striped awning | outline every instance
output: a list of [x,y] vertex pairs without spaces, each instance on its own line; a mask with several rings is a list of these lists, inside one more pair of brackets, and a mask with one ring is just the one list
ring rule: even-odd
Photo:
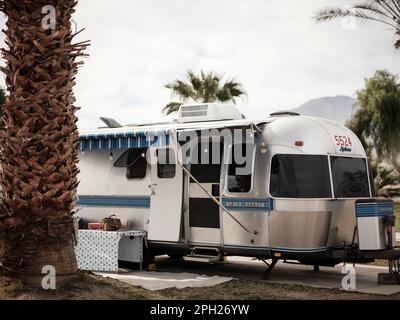
[[114,150],[118,149],[141,148],[152,146],[164,146],[169,145],[169,136],[167,130],[151,130],[141,131],[125,128],[124,130],[114,131],[100,131],[80,134],[80,151],[95,150]]

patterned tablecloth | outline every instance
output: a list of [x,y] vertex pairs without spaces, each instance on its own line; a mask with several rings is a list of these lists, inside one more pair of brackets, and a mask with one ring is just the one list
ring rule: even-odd
[[118,259],[142,263],[143,249],[142,243],[143,237],[147,234],[143,231],[132,230],[126,231],[112,231],[90,230],[79,230],[78,240],[78,244],[75,248],[76,258],[77,256],[78,268],[81,270],[118,272]]

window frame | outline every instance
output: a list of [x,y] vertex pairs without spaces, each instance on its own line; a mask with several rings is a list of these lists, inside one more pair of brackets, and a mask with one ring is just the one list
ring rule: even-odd
[[[225,144],[222,139],[218,141],[213,141],[211,136],[207,136],[203,137],[199,137],[191,141],[191,146],[186,150],[192,150],[191,147],[197,148],[197,156],[199,156],[199,150],[202,145],[205,141],[211,149],[213,143],[219,144],[221,148],[220,163],[218,164],[208,163],[210,164],[203,164],[206,166],[208,165],[219,166],[219,171],[218,182],[207,182],[203,181],[203,177],[199,178],[196,174],[191,171],[193,165],[203,165],[200,163],[192,163],[192,154],[186,158],[187,164],[189,165],[191,173],[201,184],[217,184],[222,185],[223,181],[224,173],[225,175],[223,164],[224,166],[225,153],[226,147],[225,149]],[[189,178],[189,183],[194,182],[190,176]]]
[[[331,178],[332,192],[334,199],[340,200],[357,199],[368,199],[372,198],[372,191],[370,177],[370,170],[367,157],[362,157],[355,155],[344,155],[332,154],[328,154],[330,171],[331,171]],[[368,182],[369,196],[367,197],[336,197],[334,186],[333,176],[331,164],[331,158],[334,158],[332,157],[341,158],[353,158],[360,159],[364,160],[366,167],[367,178]]]
[[[149,164],[147,160],[147,157],[148,147],[145,147],[141,148],[129,148],[124,152],[118,158],[113,164],[113,168],[115,168],[119,169],[124,168],[125,170],[125,178],[130,181],[139,181],[144,180],[147,178],[149,170]],[[145,156],[144,158],[146,162],[145,171],[145,173],[143,177],[137,178],[132,178],[128,177],[128,170],[133,166],[126,166],[118,167],[114,166],[117,161],[127,153],[132,151],[133,150],[140,150],[144,150]]]
[[[368,164],[368,157],[356,155],[347,155],[329,154],[331,153],[325,154],[311,154],[313,155],[326,156],[327,158],[329,170],[329,176],[331,188],[331,198],[292,198],[274,197],[271,193],[271,177],[272,161],[274,156],[281,155],[300,155],[307,156],[307,154],[301,153],[275,153],[270,157],[269,162],[269,172],[268,193],[270,198],[280,200],[289,200],[287,199],[294,200],[308,201],[319,200],[343,200],[364,199],[368,199],[372,198],[372,191],[370,177],[370,168]],[[369,193],[369,197],[361,197],[351,198],[347,197],[343,198],[344,197],[337,198],[334,190],[332,170],[331,163],[331,157],[353,158],[362,159],[366,162],[368,179]]]
[[[304,201],[325,200],[331,200],[335,199],[334,196],[332,185],[333,182],[331,173],[330,160],[329,155],[325,154],[315,154],[293,153],[275,153],[270,157],[269,162],[269,171],[268,192],[269,196],[271,199],[282,200],[297,200]],[[328,161],[328,167],[329,179],[330,191],[331,197],[320,198],[314,197],[316,198],[304,198],[296,197],[298,198],[288,197],[276,197],[272,195],[271,190],[271,179],[272,161],[275,156],[291,156],[289,155],[302,156],[321,156],[326,157],[326,161]]]
[[[165,148],[162,147],[155,150],[156,158],[156,166],[157,164],[156,171],[157,171],[156,174],[157,179],[164,180],[173,179],[176,177],[177,173],[177,158],[175,149],[170,146],[169,146]],[[160,167],[159,158],[159,150],[168,150],[172,150],[172,151],[174,155],[174,159],[175,163],[173,164],[175,168],[174,172],[174,176],[170,177],[160,177],[159,174],[159,165]],[[171,164],[160,164],[163,165],[173,165]],[[169,154],[170,151],[168,151]]]
[[[233,192],[229,191],[228,187],[229,167],[231,164],[227,163],[226,166],[226,175],[224,180],[225,188],[224,188],[227,195],[244,195],[252,193],[254,189],[254,180],[255,160],[257,146],[255,143],[254,145],[252,157],[251,176],[251,187],[249,191],[245,192]],[[231,144],[227,149],[227,160],[229,160],[229,157],[232,153],[233,148],[234,144]],[[245,144],[245,142],[241,142],[243,143],[235,143],[238,144]]]

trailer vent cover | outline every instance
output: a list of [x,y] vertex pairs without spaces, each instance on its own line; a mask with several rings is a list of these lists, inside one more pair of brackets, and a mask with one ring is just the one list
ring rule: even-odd
[[180,123],[197,122],[213,121],[224,120],[236,120],[243,119],[243,117],[239,110],[235,106],[227,104],[219,104],[210,103],[206,104],[202,104],[182,105],[179,110],[178,120]]
[[200,105],[196,106],[183,106],[181,112],[181,116],[184,117],[206,117],[208,113],[207,111],[208,109],[208,105]]

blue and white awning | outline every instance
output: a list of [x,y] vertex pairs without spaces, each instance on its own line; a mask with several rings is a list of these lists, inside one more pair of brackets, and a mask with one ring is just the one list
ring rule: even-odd
[[93,150],[114,150],[118,149],[141,148],[152,146],[164,146],[169,145],[170,139],[167,130],[151,130],[141,131],[123,128],[125,130],[112,131],[100,130],[96,132],[86,133],[80,134],[80,151]]

